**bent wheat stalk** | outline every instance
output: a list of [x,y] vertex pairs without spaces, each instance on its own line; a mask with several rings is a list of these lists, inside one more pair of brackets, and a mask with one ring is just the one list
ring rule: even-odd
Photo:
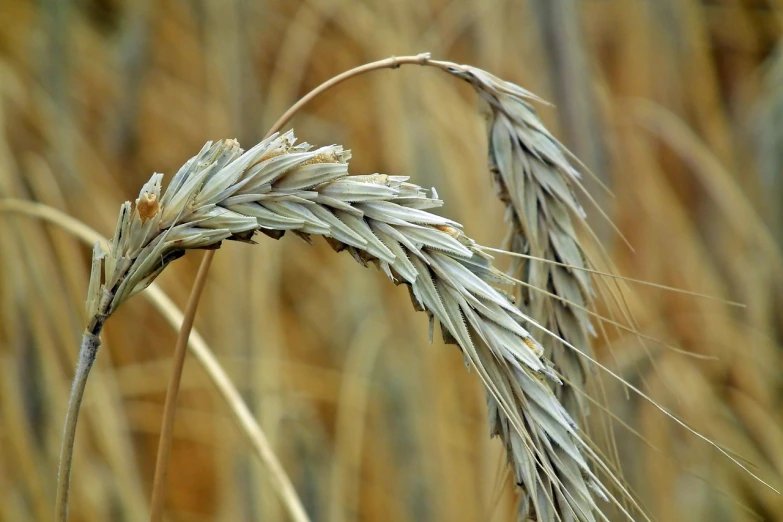
[[513,284],[462,231],[460,224],[427,211],[443,203],[400,175],[347,176],[349,152],[336,145],[313,149],[307,144],[297,144],[292,132],[270,137],[244,153],[233,139],[206,145],[199,154],[184,164],[161,197],[161,175],[157,174],[143,187],[135,206],[123,205],[111,247],[96,246],[88,302],[90,314],[110,314],[121,302],[145,288],[166,265],[189,248],[215,248],[224,239],[249,241],[255,229],[279,239],[287,230],[310,242],[310,235],[322,235],[336,251],[347,250],[360,264],[375,263],[396,283],[408,285],[415,308],[428,312],[431,333],[438,322],[445,339],[461,348],[467,364],[475,368],[489,395],[491,433],[501,435],[513,460],[516,482],[530,493],[528,510],[542,520],[554,520],[566,512],[575,520],[594,520],[601,515],[592,494],[611,499],[610,493],[590,470],[584,455],[597,459],[548,385],[559,381],[541,346],[521,324],[532,323],[495,285]]
[[[169,263],[191,248],[215,249],[225,239],[249,241],[256,229],[276,238],[289,230],[309,241],[310,234],[323,235],[336,250],[346,249],[361,263],[376,262],[393,281],[409,285],[415,307],[428,311],[432,331],[436,318],[447,340],[460,346],[468,364],[475,366],[487,390],[492,434],[502,436],[518,482],[526,494],[519,514],[549,521],[564,517],[592,521],[600,513],[589,490],[611,496],[589,469],[582,453],[599,460],[579,436],[575,425],[544,380],[560,383],[540,346],[520,324],[537,324],[513,306],[508,298],[487,283],[510,284],[514,282],[492,267],[488,257],[461,233],[459,225],[425,211],[442,203],[402,177],[379,175],[346,177],[348,153],[335,146],[311,151],[308,145],[295,145],[292,133],[272,137],[243,154],[234,140],[208,145],[179,171],[161,198],[161,175],[157,174],[143,187],[133,211],[129,202],[122,206],[112,245],[95,245],[87,306],[90,322],[83,351],[93,361],[101,325],[122,302],[145,288]],[[73,436],[65,434],[58,492],[58,518],[66,520],[69,467]],[[402,59],[394,58],[359,68],[369,70],[409,63],[435,66],[453,74],[461,66],[430,60],[428,54]],[[67,430],[73,430],[89,367],[78,373],[68,417]],[[283,122],[308,100],[307,96],[282,118]],[[159,509],[153,512],[153,521],[162,509],[161,493],[156,489]],[[331,81],[333,85],[351,76],[347,74]],[[187,338],[187,320],[180,335]]]

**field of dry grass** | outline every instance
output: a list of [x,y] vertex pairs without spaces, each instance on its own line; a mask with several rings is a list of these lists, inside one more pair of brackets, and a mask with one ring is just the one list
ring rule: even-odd
[[[111,237],[119,208],[157,171],[170,177],[209,140],[235,138],[246,148],[259,141],[282,112],[310,89],[348,68],[390,56],[431,52],[434,57],[481,67],[554,103],[536,107],[543,122],[612,190],[613,197],[588,178],[586,186],[632,246],[630,250],[589,202],[583,201],[591,225],[622,275],[745,303],[744,308],[631,283],[624,295],[638,332],[681,350],[676,351],[607,323],[592,346],[597,358],[778,489],[783,488],[783,47],[783,2],[776,0],[438,0],[397,2],[326,0],[268,1],[80,0],[71,2],[0,1],[0,197],[33,200],[54,207]],[[227,241],[216,254],[195,323],[264,430],[312,521],[515,521],[516,495],[500,441],[488,437],[485,392],[454,346],[429,342],[426,316],[413,312],[407,292],[318,239],[312,246],[288,235],[277,242],[260,234],[257,246]],[[61,230],[0,206],[0,521],[52,520],[63,419],[84,318],[91,248]],[[487,171],[486,132],[472,88],[432,69],[405,66],[352,79],[314,101],[290,123],[302,140],[317,144],[341,144],[352,151],[351,172],[409,175],[418,186],[435,186],[446,205],[437,212],[464,224],[466,233],[483,245],[500,247],[506,235],[504,212]],[[70,521],[147,520],[160,421],[176,333],[147,300],[137,297],[127,302],[109,321],[84,400],[73,466]],[[631,489],[653,521],[783,521],[783,499],[653,406],[597,370],[590,416],[579,420],[611,463],[620,466]],[[166,513],[170,522],[288,520],[265,467],[261,466],[202,367],[187,360],[176,420]],[[198,250],[173,263],[156,281],[183,309],[202,255]],[[620,308],[599,294],[597,313],[632,327]],[[607,506],[611,521],[624,518]],[[496,255],[502,269],[512,260]]]

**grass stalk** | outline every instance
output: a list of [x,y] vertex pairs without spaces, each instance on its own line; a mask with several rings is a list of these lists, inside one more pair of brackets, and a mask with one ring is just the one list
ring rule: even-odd
[[191,292],[177,340],[173,357],[173,364],[167,390],[162,419],[162,423],[157,454],[152,493],[150,522],[158,522],[162,519],[172,441],[172,437],[178,396],[187,348],[187,343],[193,324],[198,305],[215,252],[215,250],[207,250],[202,260]]
[[62,443],[58,467],[57,492],[55,510],[55,521],[60,522],[65,522],[67,518],[71,469],[77,424],[80,409],[88,377],[95,360],[101,344],[100,334],[104,324],[104,319],[98,319],[84,332],[81,341],[76,370],[68,402]]
[[360,75],[369,72],[382,69],[395,69],[407,64],[420,65],[426,65],[430,61],[428,52],[413,56],[391,57],[374,62],[368,63],[349,70],[333,77],[312,90],[293,105],[277,120],[267,134],[267,137],[276,132],[280,131],[294,116],[298,112],[311,101],[319,95],[327,91],[333,87],[349,79]]

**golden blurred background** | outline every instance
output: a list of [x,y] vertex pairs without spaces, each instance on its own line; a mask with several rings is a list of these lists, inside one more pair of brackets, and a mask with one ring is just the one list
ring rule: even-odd
[[[709,359],[692,357],[651,344],[649,356],[632,335],[612,329],[593,346],[602,361],[778,488],[783,487],[783,260],[783,3],[779,0],[363,0],[293,0],[286,2],[241,0],[0,0],[0,197],[36,200],[61,210],[111,236],[119,207],[155,172],[172,174],[208,140],[234,137],[249,148],[295,100],[334,74],[375,59],[430,51],[434,57],[482,67],[555,103],[538,109],[543,121],[614,193],[613,198],[593,185],[590,190],[635,249],[627,248],[593,206],[584,203],[598,237],[624,275],[743,302],[745,309],[638,285],[626,298],[642,333]],[[489,439],[483,390],[454,347],[428,341],[426,316],[414,312],[406,292],[318,240],[312,247],[292,236],[276,242],[261,235],[258,246],[226,243],[217,254],[195,322],[253,411],[281,459],[312,521],[516,521],[514,489],[499,441]],[[83,322],[91,250],[66,233],[32,218],[3,211],[0,215],[0,521],[51,521],[65,404]],[[409,174],[417,184],[436,187],[445,204],[442,213],[464,224],[466,232],[482,244],[500,247],[507,229],[486,168],[486,135],[472,89],[434,70],[410,66],[355,78],[320,97],[292,122],[300,139],[316,144],[340,143],[353,151],[352,173]],[[136,521],[148,518],[152,474],[175,333],[146,300],[136,297],[111,318],[86,394],[75,453],[70,521]],[[605,395],[595,398],[618,418],[613,430],[616,447],[607,449],[651,518],[660,521],[783,520],[783,496],[777,495],[650,405],[604,377]],[[200,366],[187,361],[176,424],[166,517],[170,522],[288,520],[268,478]],[[157,279],[165,291],[183,308],[202,253],[190,252]],[[590,415],[591,422],[607,423],[605,415]]]

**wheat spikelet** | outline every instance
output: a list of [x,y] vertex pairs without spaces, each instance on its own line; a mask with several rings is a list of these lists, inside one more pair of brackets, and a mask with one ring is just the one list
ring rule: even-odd
[[443,203],[403,177],[380,174],[348,177],[347,164],[350,154],[337,145],[312,150],[308,144],[295,145],[294,133],[273,136],[244,153],[233,139],[209,144],[181,168],[161,198],[161,174],[156,174],[144,185],[134,208],[127,201],[122,207],[111,246],[96,245],[87,308],[89,313],[109,315],[125,300],[147,286],[168,263],[190,248],[215,248],[223,239],[249,240],[256,229],[278,239],[288,230],[309,241],[310,235],[323,235],[335,250],[348,250],[360,264],[376,263],[394,283],[408,285],[414,306],[429,315],[431,336],[437,321],[446,341],[459,345],[468,366],[475,368],[487,391],[491,434],[501,436],[514,467],[516,482],[528,493],[520,508],[521,517],[543,521],[566,520],[592,521],[602,516],[592,495],[609,495],[589,468],[584,455],[597,458],[581,438],[577,427],[550,388],[560,383],[541,346],[521,324],[534,322],[492,285],[512,283],[462,231],[460,224],[426,211]]

